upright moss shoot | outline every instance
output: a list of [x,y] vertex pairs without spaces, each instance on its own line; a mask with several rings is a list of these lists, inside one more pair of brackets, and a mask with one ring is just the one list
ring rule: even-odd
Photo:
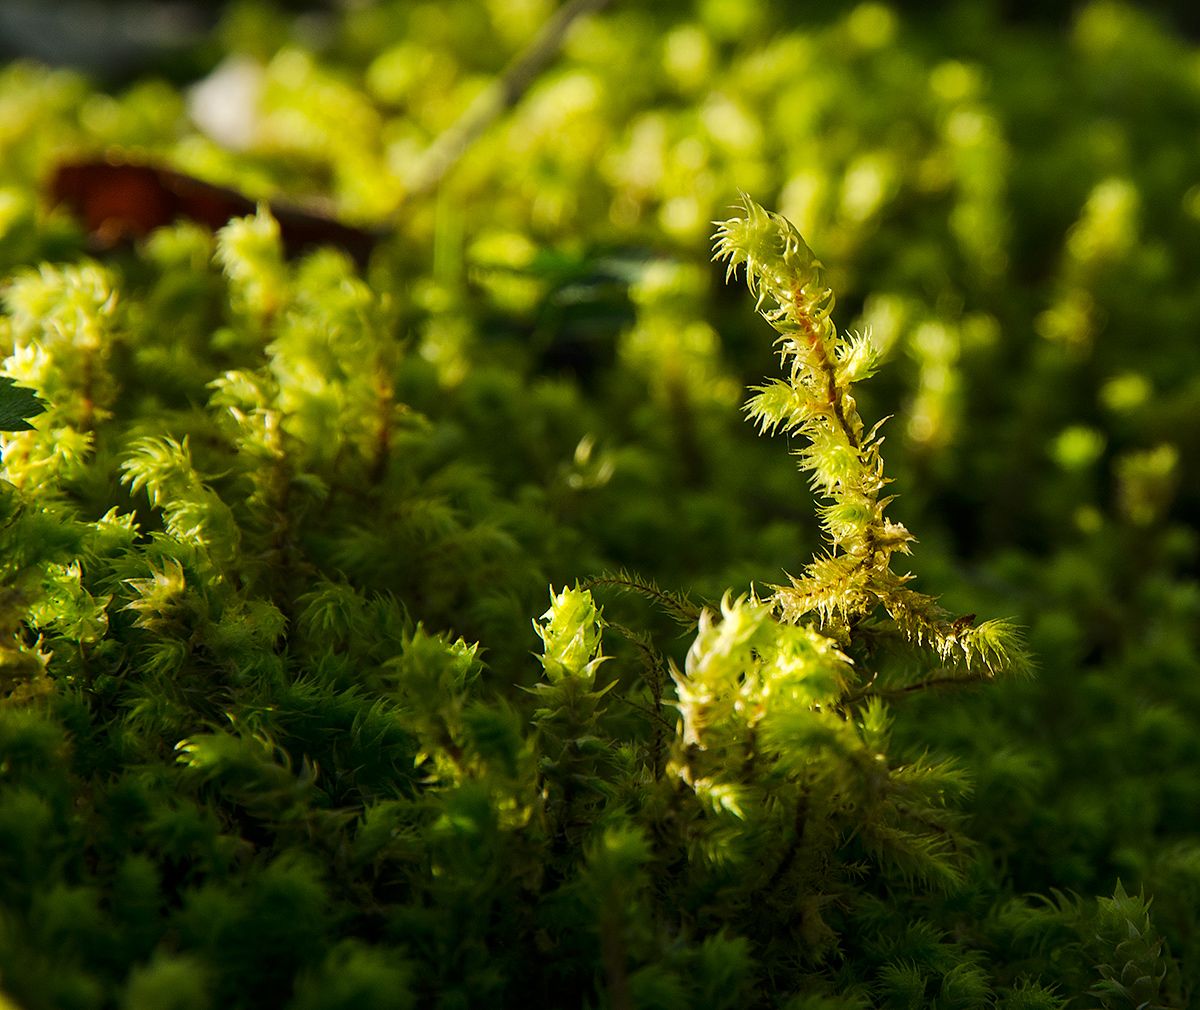
[[828,501],[818,512],[829,547],[786,587],[778,587],[770,601],[786,622],[795,623],[814,613],[821,629],[846,646],[856,631],[875,632],[883,629],[863,623],[882,610],[908,642],[933,654],[948,670],[940,679],[987,678],[1003,672],[1028,673],[1031,665],[1014,625],[998,618],[974,626],[973,616],[952,618],[933,599],[905,587],[911,576],[892,571],[893,554],[908,554],[914,536],[884,513],[892,498],[880,496],[888,482],[880,452],[882,420],[867,431],[851,391],[854,383],[873,374],[881,354],[867,334],[842,338],[833,324],[834,292],[823,284],[820,263],[794,226],[782,216],[768,212],[744,195],[745,214],[718,225],[714,258],[728,262],[727,278],[742,266],[760,313],[780,335],[777,342],[786,377],[759,387],[746,408],[761,430],[802,435],[809,444],[798,452],[801,468],[812,474],[811,485]]
[[799,929],[807,939],[809,964],[822,962],[840,942],[823,909],[847,900],[855,850],[875,863],[885,879],[898,878],[952,890],[962,886],[965,842],[947,800],[968,792],[969,780],[953,763],[926,758],[898,764],[888,755],[891,720],[883,698],[924,688],[1030,670],[1017,633],[1007,622],[953,619],[891,568],[893,555],[908,553],[914,537],[888,517],[879,425],[867,430],[856,408],[851,385],[872,373],[881,356],[867,336],[842,340],[831,319],[835,296],[822,282],[818,260],[791,223],[744,197],[744,214],[719,225],[714,257],[728,262],[730,274],[742,266],[761,315],[778,331],[785,377],[758,388],[746,408],[763,431],[782,430],[805,438],[800,464],[828,503],[819,511],[828,546],[791,585],[777,587],[768,599],[727,594],[718,613],[704,609],[683,670],[672,668],[681,719],[668,767],[670,777],[689,788],[701,805],[691,819],[687,846],[698,865],[738,866],[745,897],[779,928]]

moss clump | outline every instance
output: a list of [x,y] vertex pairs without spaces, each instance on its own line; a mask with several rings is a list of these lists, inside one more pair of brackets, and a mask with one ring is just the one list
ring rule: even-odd
[[[339,12],[322,47],[263,10],[232,7],[220,36],[258,60],[258,108],[241,151],[225,150],[190,122],[179,90],[144,80],[110,96],[74,74],[19,62],[0,71],[0,343],[8,387],[29,390],[0,429],[0,992],[18,1008],[600,1006],[615,1007],[1183,1007],[1200,982],[1197,595],[1196,265],[1199,97],[1193,48],[1115,2],[1085,5],[1067,37],[1012,32],[980,4],[917,21],[876,2],[802,25],[771,5],[621,6],[577,25],[557,61],[427,198],[404,199],[425,152],[539,26],[541,8],[386,3]],[[56,164],[113,149],[268,198],[321,198],[349,222],[392,229],[363,271],[335,247],[287,260],[267,209],[212,232],[183,220],[101,257],[71,215],[40,202]],[[718,252],[745,272],[780,340],[781,380],[756,305],[710,267],[710,231],[745,189],[742,211],[719,227]]]

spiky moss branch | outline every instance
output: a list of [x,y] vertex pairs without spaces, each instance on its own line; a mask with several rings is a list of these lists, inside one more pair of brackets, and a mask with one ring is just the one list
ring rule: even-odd
[[[668,677],[668,662],[648,634],[610,623],[609,627],[628,639],[639,653],[644,671],[643,680],[651,695],[651,707],[644,707],[626,696],[620,699],[644,712],[650,720],[651,732],[649,754],[655,780],[659,780],[663,770],[666,739],[663,732],[670,733],[673,729],[664,716],[663,693]],[[689,631],[697,628],[704,608],[692,602],[685,591],[672,592],[661,589],[654,581],[621,568],[618,572],[605,572],[585,583],[583,588],[605,587],[637,595],[649,600],[678,624]]]
[[744,215],[717,225],[714,259],[727,261],[727,279],[743,266],[759,312],[780,334],[778,342],[786,378],[758,387],[746,408],[761,430],[803,435],[810,444],[799,452],[802,469],[812,472],[812,487],[829,500],[818,511],[830,547],[787,586],[777,587],[770,602],[783,619],[792,624],[815,612],[823,630],[845,645],[860,622],[882,606],[908,643],[933,653],[941,663],[965,676],[993,676],[1002,672],[1028,673],[1032,667],[1015,626],[998,619],[973,627],[973,618],[953,619],[929,597],[904,588],[911,575],[898,575],[890,569],[893,553],[908,554],[914,538],[903,525],[887,518],[884,510],[892,499],[879,497],[886,484],[878,424],[866,432],[851,391],[853,383],[874,373],[882,354],[866,334],[842,339],[830,317],[836,299],[821,277],[822,266],[793,225],[743,195]]
[[702,608],[693,603],[686,592],[672,592],[661,589],[654,581],[623,569],[614,573],[607,571],[585,583],[584,588],[589,589],[595,586],[611,587],[621,591],[640,595],[652,601],[665,613],[688,631],[696,627]]

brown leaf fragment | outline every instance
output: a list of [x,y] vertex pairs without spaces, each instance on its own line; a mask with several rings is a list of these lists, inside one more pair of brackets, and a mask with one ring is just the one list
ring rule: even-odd
[[[182,217],[218,230],[231,219],[256,213],[256,203],[236,190],[214,185],[165,167],[111,158],[61,163],[48,187],[53,205],[66,204],[80,218],[97,250],[105,252],[124,242],[132,242]],[[271,202],[269,206],[279,225],[286,257],[293,258],[312,246],[333,245],[345,251],[362,270],[385,231],[361,229],[283,203]]]

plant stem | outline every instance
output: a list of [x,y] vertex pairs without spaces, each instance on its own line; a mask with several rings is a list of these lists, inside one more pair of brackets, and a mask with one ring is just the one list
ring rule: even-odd
[[843,700],[840,705],[849,706],[871,697],[901,697],[908,693],[944,685],[963,685],[982,682],[993,679],[992,674],[974,674],[963,677],[947,676],[934,677],[902,687],[865,689]]
[[457,120],[436,138],[424,154],[404,195],[400,210],[413,199],[434,191],[449,171],[497,118],[517,103],[533,82],[558,53],[569,28],[579,17],[604,9],[612,0],[569,0],[550,17],[526,47],[508,65],[500,78],[484,89]]

